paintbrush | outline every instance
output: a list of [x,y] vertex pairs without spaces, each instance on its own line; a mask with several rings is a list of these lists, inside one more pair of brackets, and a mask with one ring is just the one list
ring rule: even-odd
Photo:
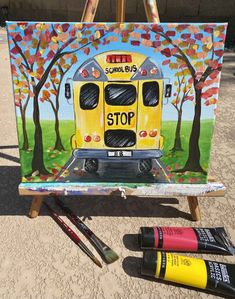
[[119,258],[117,254],[109,247],[94,234],[85,224],[80,218],[76,215],[66,206],[64,204],[57,196],[54,196],[55,201],[66,214],[66,215],[73,224],[79,229],[95,248],[100,255],[103,260],[108,264],[112,263],[115,261]]
[[78,245],[81,250],[90,258],[91,258],[94,263],[101,268],[103,267],[99,261],[87,247],[81,240],[75,232],[63,221],[61,217],[59,217],[57,213],[45,202],[44,203],[45,207],[46,206],[50,213],[52,217],[55,221],[61,228],[70,238],[76,245]]

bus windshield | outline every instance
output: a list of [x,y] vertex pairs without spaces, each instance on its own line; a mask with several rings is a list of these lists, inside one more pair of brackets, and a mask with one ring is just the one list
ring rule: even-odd
[[135,86],[126,84],[110,84],[105,87],[105,100],[108,105],[117,106],[128,106],[133,104],[136,100],[136,90]]

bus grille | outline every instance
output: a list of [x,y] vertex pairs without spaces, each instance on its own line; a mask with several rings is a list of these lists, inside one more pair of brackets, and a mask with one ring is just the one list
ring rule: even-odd
[[136,134],[134,131],[130,130],[107,130],[104,135],[104,137],[105,145],[109,147],[119,148],[120,147],[131,147],[135,145],[136,143]]

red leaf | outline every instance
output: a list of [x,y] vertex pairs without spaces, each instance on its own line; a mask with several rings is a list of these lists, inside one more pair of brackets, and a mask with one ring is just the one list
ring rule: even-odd
[[156,48],[160,47],[161,46],[161,42],[159,41],[153,41],[152,44],[153,47]]
[[171,31],[167,31],[166,34],[168,37],[174,37],[176,34],[176,32],[172,30]]
[[15,47],[11,49],[11,53],[14,54],[18,54],[19,52],[18,48],[16,47]]
[[54,175],[58,174],[59,171],[57,169],[53,168],[51,170]]
[[179,178],[178,177],[177,182],[182,183],[184,180],[184,178]]
[[194,100],[194,96],[186,96],[186,100],[193,101]]
[[199,90],[203,88],[204,86],[204,82],[199,82],[201,83],[196,84],[195,89]]
[[150,34],[141,34],[141,38],[149,40],[150,38]]
[[220,72],[216,70],[209,75],[209,76],[211,79],[215,79],[219,74]]
[[202,93],[201,97],[205,99],[207,99],[214,95],[218,94],[219,90],[219,88],[215,87],[211,87],[213,88],[210,88],[203,93]]
[[203,30],[208,33],[212,33],[213,32],[213,28],[209,27],[207,27]]
[[62,25],[62,28],[63,32],[66,32],[68,29],[70,25],[67,23],[66,23]]
[[223,56],[224,52],[223,50],[217,50],[214,52],[216,56],[221,57]]
[[203,35],[202,33],[196,33],[198,34],[194,34],[195,39],[200,40],[202,40],[200,39],[204,36]]
[[186,39],[190,38],[191,36],[191,34],[189,33],[185,34],[187,33],[183,34],[181,34],[181,38]]
[[171,57],[171,52],[169,48],[167,48],[161,51],[161,53],[167,57]]
[[178,51],[177,47],[175,47],[171,49],[171,54],[173,55],[177,53],[178,53]]
[[84,49],[84,53],[87,55],[89,55],[90,51],[90,48],[88,47]]
[[56,69],[52,69],[50,72],[50,76],[53,78],[55,78],[57,74],[57,73]]
[[217,69],[219,65],[218,61],[214,61],[212,60],[207,64],[213,69]]
[[188,80],[189,85],[190,84],[193,84],[194,80],[192,77]]
[[47,54],[47,60],[49,60],[53,58],[55,54],[52,50]]
[[139,46],[140,45],[140,41],[136,40],[132,40],[131,43],[131,45],[135,46]]
[[31,55],[28,60],[29,64],[33,65],[32,64],[35,62],[35,56],[33,55]]
[[45,85],[46,88],[49,88],[50,86],[50,82],[47,82]]
[[163,32],[163,30],[162,26],[155,24],[153,24],[152,27],[152,31],[157,32]]
[[76,27],[73,27],[69,33],[71,37],[75,37],[76,33]]
[[37,67],[37,72],[40,76],[41,75],[44,73],[44,67],[42,66],[38,68]]
[[20,34],[17,34],[14,39],[18,42],[22,41],[22,38]]
[[178,25],[176,28],[176,30],[180,32],[189,27],[189,25],[185,24],[180,24],[182,25]]
[[169,58],[168,60],[164,60],[162,63],[162,65],[166,65],[170,63],[171,60]]
[[196,54],[194,53],[196,53],[194,49],[188,49],[187,48],[186,53],[188,56],[192,56]]
[[33,27],[32,26],[28,26],[24,31],[25,36],[29,36],[28,35],[32,36],[33,32]]

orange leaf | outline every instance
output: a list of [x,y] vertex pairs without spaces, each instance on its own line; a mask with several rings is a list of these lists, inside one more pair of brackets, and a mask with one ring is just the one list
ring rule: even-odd
[[48,100],[50,97],[50,92],[47,90],[43,90],[42,92],[42,96],[44,100]]

